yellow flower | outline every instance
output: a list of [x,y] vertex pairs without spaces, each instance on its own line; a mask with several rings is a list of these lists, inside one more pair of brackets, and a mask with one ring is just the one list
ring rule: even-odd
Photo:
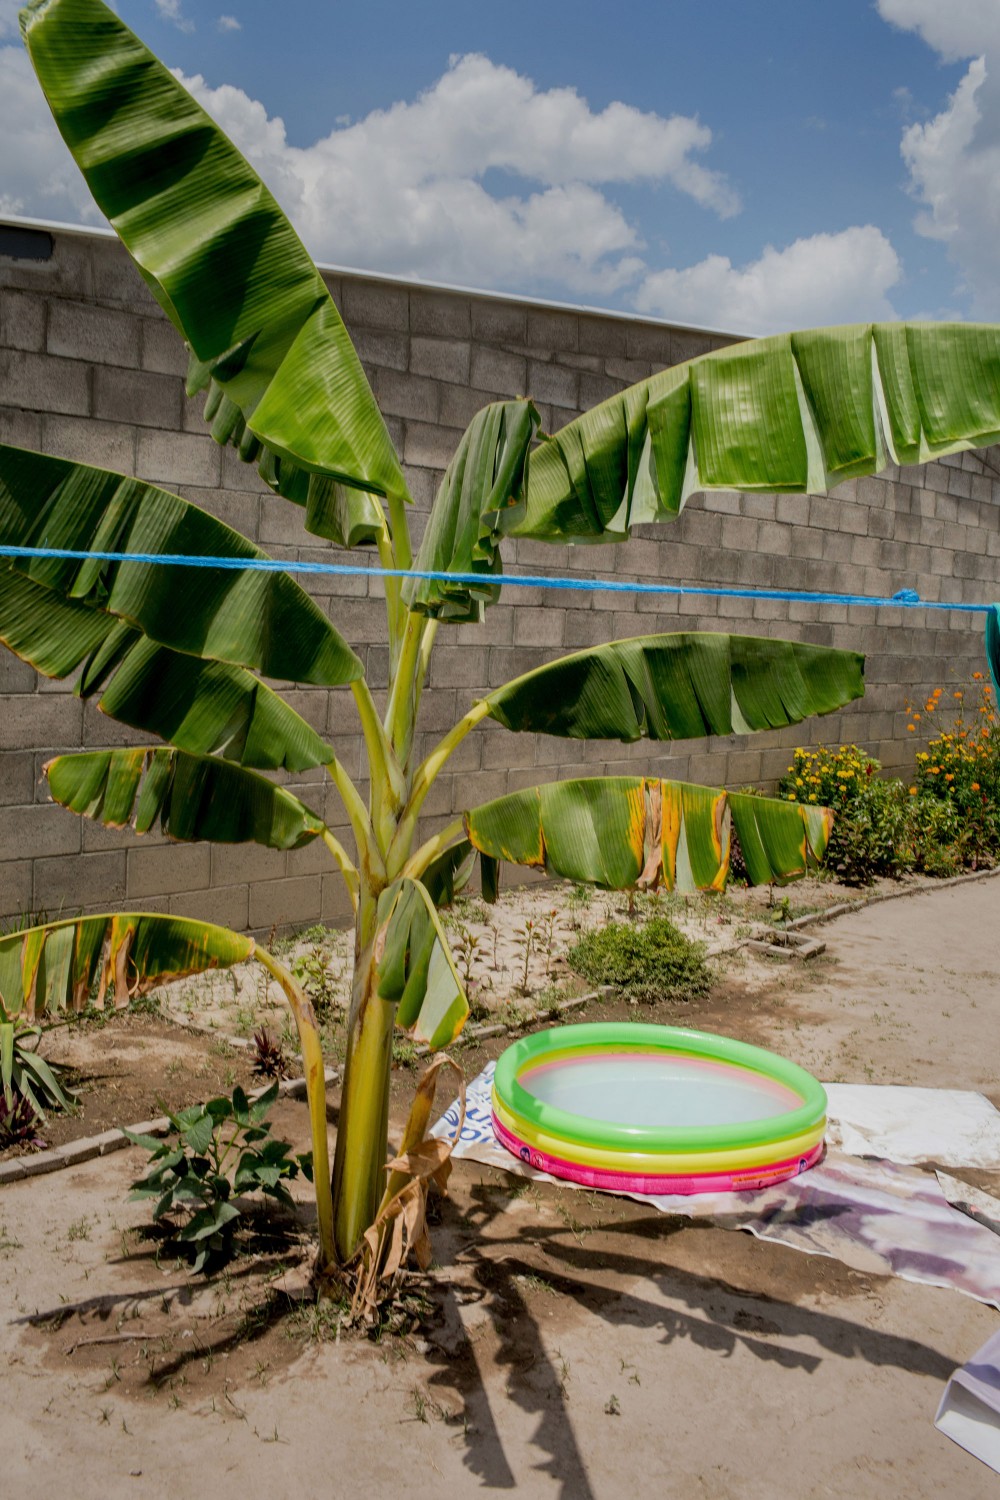
[[817,794],[811,793],[809,796],[808,800],[813,803],[817,802]]
[[917,786],[909,786],[909,793],[912,797],[917,794]]

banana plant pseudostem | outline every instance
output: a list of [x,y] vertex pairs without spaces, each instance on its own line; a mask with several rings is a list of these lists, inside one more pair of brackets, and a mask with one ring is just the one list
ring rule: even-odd
[[[863,693],[862,661],[856,653],[734,635],[660,634],[605,644],[549,663],[478,700],[419,764],[413,751],[422,691],[439,627],[481,620],[502,589],[500,544],[507,535],[562,543],[627,540],[633,525],[674,519],[692,492],[716,488],[821,493],[848,478],[996,442],[1000,433],[1000,328],[963,325],[870,325],[816,330],[743,343],[661,372],[544,438],[529,400],[494,402],[472,420],[439,488],[414,566],[464,578],[384,580],[390,654],[390,694],[380,714],[355,652],[292,578],[239,566],[263,555],[250,541],[176,495],[134,479],[11,447],[0,448],[0,543],[149,555],[226,556],[227,571],[99,560],[29,559],[0,566],[0,638],[45,675],[77,678],[77,691],[114,719],[162,739],[162,747],[63,754],[47,767],[52,797],[81,815],[141,833],[157,825],[172,837],[292,848],[320,839],[345,881],[355,915],[355,960],[344,1087],[321,1262],[346,1264],[372,1225],[385,1191],[389,1068],[394,1024],[438,1049],[459,1034],[468,1006],[435,905],[465,857],[478,852],[487,892],[503,859],[606,887],[722,888],[735,827],[751,880],[787,882],[821,859],[831,827],[828,811],[637,775],[559,782],[501,796],[420,842],[420,812],[437,776],[466,736],[488,716],[510,730],[584,739],[661,740],[772,729],[836,710]],[[302,506],[305,529],[339,547],[376,546],[384,568],[412,569],[406,478],[348,335],[319,274],[267,188],[190,95],[101,0],[35,0],[20,14],[24,41],[57,124],[97,200],[190,353],[188,392],[204,391],[212,435],[257,469],[271,491]],[[365,799],[332,750],[267,680],[350,688],[367,752],[370,790]],[[71,993],[72,941],[43,931],[0,950],[0,994],[28,995],[36,949],[49,953],[55,993]],[[325,768],[346,813],[354,848],[271,774]],[[250,940],[197,924],[207,944],[242,953]],[[127,944],[134,988],[150,948]],[[92,963],[97,929],[79,941]]]

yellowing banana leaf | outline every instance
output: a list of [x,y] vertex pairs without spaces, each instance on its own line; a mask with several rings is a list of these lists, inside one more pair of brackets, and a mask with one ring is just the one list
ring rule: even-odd
[[692,492],[721,488],[822,493],[848,478],[880,472],[891,463],[916,464],[962,450],[988,446],[1000,440],[1000,325],[910,323],[853,325],[778,335],[737,344],[673,367],[613,397],[564,427],[532,453],[526,512],[500,517],[503,532],[554,541],[625,540],[634,524],[674,519]]
[[[287,573],[101,560],[32,559],[16,562],[15,571],[58,594],[124,619],[157,643],[194,656],[225,661],[286,680],[331,686],[353,681],[364,673],[359,659],[306,592]],[[178,496],[130,477],[0,444],[0,544],[149,555],[220,556],[241,560],[265,559],[267,555],[240,534]]]
[[511,730],[526,730],[579,739],[666,740],[765,730],[797,723],[810,715],[828,713],[863,695],[863,657],[856,653],[774,639],[707,633],[679,633],[648,636],[613,642],[560,658],[509,682],[486,699],[490,716]]
[[731,824],[735,821],[751,883],[784,883],[799,878],[823,859],[833,821],[829,810],[658,779],[618,777],[548,783],[508,795],[465,813],[465,830],[473,846],[492,858],[545,869],[549,874],[610,889],[656,888],[685,891],[723,889],[728,874],[731,848]]
[[146,833],[158,821],[164,833],[177,840],[234,843],[252,841],[273,849],[299,848],[324,832],[325,824],[287,790],[250,771],[223,760],[162,748],[91,751],[59,756],[45,766],[52,798],[77,813],[111,827],[131,826],[138,834]]
[[87,698],[106,684],[98,706],[113,719],[164,738],[178,748],[197,754],[218,755],[253,769],[284,769],[295,772],[330,763],[335,751],[271,689],[245,669],[176,653],[152,643],[124,622],[77,601],[64,598],[9,569],[0,571],[0,640],[45,675],[61,679],[82,668],[76,692]]
[[483,585],[439,580],[407,580],[403,598],[413,610],[455,623],[481,620],[484,607],[499,598],[499,585],[490,581],[503,571],[498,549],[500,516],[522,512],[528,465],[528,450],[538,423],[538,413],[529,401],[492,403],[477,414],[467,428],[442,481],[429,518],[415,566],[418,570],[483,574]]
[[384,1000],[397,1003],[396,1024],[413,1038],[435,1050],[448,1045],[460,1032],[468,1014],[468,1003],[451,954],[450,948],[432,899],[421,882],[405,878],[389,887],[380,901],[381,951],[378,961],[378,994]]
[[232,966],[254,955],[254,939],[205,922],[179,917],[129,913],[99,915],[52,923],[0,937],[0,1020],[9,1021],[20,1015],[32,1021],[83,1009],[93,993],[95,1006],[102,1007],[109,991],[117,1008],[158,985],[215,968]]
[[157,300],[192,351],[191,390],[209,386],[208,413],[217,441],[232,444],[244,460],[258,462],[263,476],[279,493],[308,506],[308,528],[338,541],[375,539],[382,528],[381,508],[365,493],[345,505],[324,482],[313,491],[309,476],[341,481],[355,490],[406,496],[406,486],[389,435],[341,318],[314,264],[274,199],[243,157],[189,93],[101,0],[33,0],[20,14],[23,39],[55,120],[100,207],[115,228]]

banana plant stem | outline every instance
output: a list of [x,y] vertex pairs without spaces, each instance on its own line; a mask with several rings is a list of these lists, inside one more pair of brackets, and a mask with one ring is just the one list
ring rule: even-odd
[[341,871],[351,900],[354,913],[357,915],[359,886],[359,872],[342,845],[328,829],[324,829],[322,839]]
[[385,868],[383,859],[378,847],[369,813],[355,785],[340,762],[335,758],[325,768],[337,788],[352,828],[357,846],[358,863],[362,869],[366,869],[373,878],[384,881]]
[[410,797],[400,817],[397,831],[387,857],[387,870],[391,879],[407,860],[421,807],[436,778],[447,761],[467,735],[489,713],[489,702],[484,700],[474,705],[468,712],[441,740],[420,765],[414,775]]
[[254,955],[282,988],[296,1021],[305,1077],[312,1145],[314,1186],[316,1202],[321,1271],[336,1264],[333,1209],[326,1116],[325,1068],[318,1023],[311,1002],[292,974],[264,947],[256,945]]

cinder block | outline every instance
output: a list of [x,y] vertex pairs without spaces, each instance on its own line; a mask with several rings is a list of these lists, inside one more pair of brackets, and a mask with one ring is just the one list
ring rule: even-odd
[[209,436],[200,437],[178,432],[166,433],[151,429],[142,429],[137,436],[136,469],[138,476],[151,482],[173,489],[180,485],[215,487],[220,483],[221,449]]
[[528,366],[527,394],[534,399],[578,411],[580,376],[578,372],[564,368],[559,365],[532,360]]
[[28,807],[15,807],[8,809],[4,816],[4,849],[6,854],[16,859],[35,859],[41,856],[78,854],[81,847],[80,820],[67,810],[53,804],[35,805]]
[[140,362],[142,369],[157,373],[182,377],[186,376],[188,365],[188,354],[180,335],[163,315],[158,313],[156,317],[140,319]]
[[6,699],[0,718],[0,750],[23,750],[28,747],[39,745],[67,749],[81,745],[82,703],[72,696],[52,696],[34,693],[20,693]]
[[9,408],[0,408],[0,441],[15,446],[29,448],[38,451],[42,448],[41,431],[42,427],[40,414]]
[[352,339],[359,357],[368,369],[388,368],[398,371],[406,371],[409,361],[409,334],[361,327],[351,331]]
[[151,896],[167,896],[177,891],[191,891],[208,888],[210,881],[211,845],[172,843],[165,846],[146,848],[132,846],[128,850],[127,879],[127,894],[129,902]]
[[[30,858],[20,859],[6,857],[0,863],[0,916],[7,918],[31,912],[33,908],[32,895],[32,863]],[[4,850],[5,857],[9,852],[5,843]]]
[[390,370],[381,370],[376,373],[374,385],[376,395],[383,413],[416,419],[432,423],[437,421],[441,402],[441,387],[436,380],[426,379],[412,374],[406,375]]
[[46,413],[42,418],[42,434],[41,447],[48,454],[130,475],[135,472],[135,434],[132,427],[113,421],[96,421],[92,418],[53,415]]
[[622,382],[605,375],[593,374],[581,372],[579,377],[578,400],[581,410],[586,411],[618,394],[622,388]]
[[527,361],[523,356],[498,349],[474,344],[471,351],[470,384],[476,389],[509,399],[524,393],[527,385]]
[[0,349],[0,404],[24,408],[35,411],[50,411],[87,416],[90,410],[89,369],[83,362],[16,350]]
[[578,347],[581,353],[598,355],[607,358],[625,359],[627,353],[627,336],[628,322],[624,319],[603,318],[580,315],[578,327]]
[[567,613],[562,609],[551,605],[539,608],[523,607],[517,610],[514,617],[514,644],[520,646],[562,647]]
[[231,885],[220,888],[187,892],[171,896],[169,900],[169,913],[185,916],[242,931],[248,926],[249,910],[249,888],[245,885]]
[[448,338],[468,339],[471,331],[471,316],[469,299],[465,296],[420,289],[410,291],[410,329],[413,334],[425,334]]
[[[126,854],[123,849],[115,852],[81,853],[73,859],[57,858],[36,858],[33,867],[33,906],[35,910],[70,913],[84,907],[116,907],[124,901],[126,890]],[[65,818],[72,818],[72,814],[60,808]]]
[[127,313],[88,303],[53,298],[49,308],[46,346],[50,354],[92,363],[137,369],[140,363],[140,345],[141,327],[138,319]]
[[149,314],[161,311],[155,299],[125,250],[116,240],[93,241],[93,281],[94,295],[97,300],[121,305],[133,311]]
[[353,337],[353,326],[403,332],[407,332],[409,327],[409,293],[407,288],[387,283],[345,279],[343,287],[343,317]]
[[408,465],[442,471],[446,468],[454,454],[461,437],[461,430],[442,428],[414,421],[407,421],[403,449],[403,457]]
[[412,336],[410,348],[410,374],[457,383],[468,383],[470,374],[471,344],[464,340]]
[[319,876],[256,883],[250,890],[249,926],[252,931],[267,931],[274,927],[280,929],[302,927],[319,920],[322,907],[322,884]]
[[547,355],[563,350],[579,350],[579,315],[572,312],[529,307],[527,311],[525,344]]
[[252,842],[236,844],[219,844],[210,846],[212,887],[221,887],[240,884],[249,885],[261,881],[273,881],[282,879],[286,875],[288,855],[287,851],[270,849]]
[[0,347],[13,348],[40,353],[45,347],[45,332],[47,304],[42,297],[0,286]]
[[489,344],[512,345],[523,346],[527,341],[527,310],[513,302],[475,298],[471,300],[471,326],[473,340]]
[[93,404],[94,416],[98,418],[169,430],[181,429],[182,388],[176,377],[142,371],[100,367],[94,371]]

